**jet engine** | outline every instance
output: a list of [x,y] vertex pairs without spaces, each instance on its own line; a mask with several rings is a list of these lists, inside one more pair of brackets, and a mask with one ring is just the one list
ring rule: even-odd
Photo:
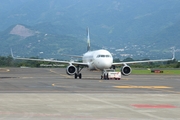
[[132,73],[130,72],[132,71],[130,66],[126,65],[124,65],[121,69],[121,71],[122,75],[127,76]]
[[74,65],[69,65],[66,69],[66,73],[69,75],[74,75],[76,73],[77,69]]

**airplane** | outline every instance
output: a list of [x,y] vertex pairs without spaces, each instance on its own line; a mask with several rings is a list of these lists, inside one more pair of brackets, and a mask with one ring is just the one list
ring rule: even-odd
[[[14,57],[12,50],[11,48],[11,54],[14,59],[24,60],[39,61],[44,61],[57,63],[68,64],[67,68],[66,69],[66,73],[69,75],[74,75],[75,80],[76,79],[79,77],[80,80],[82,77],[81,70],[86,67],[87,68],[90,70],[99,70],[103,71],[105,69],[115,69],[116,66],[122,66],[120,70],[122,75],[127,76],[131,74],[132,70],[130,66],[128,64],[136,63],[140,63],[157,62],[170,61],[175,59],[175,52],[173,52],[173,56],[172,59],[165,59],[151,60],[137,61],[123,62],[113,63],[113,57],[110,52],[104,49],[102,49],[91,51],[90,48],[90,43],[89,28],[87,28],[87,52],[82,55],[84,56],[70,55],[70,56],[74,57],[78,57],[82,58],[82,62],[68,61],[63,61],[48,59],[36,59],[26,58]],[[102,79],[102,76],[101,77]]]

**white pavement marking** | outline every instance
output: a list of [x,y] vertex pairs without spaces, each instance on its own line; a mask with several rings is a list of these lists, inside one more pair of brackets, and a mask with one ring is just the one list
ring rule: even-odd
[[103,100],[93,97],[83,94],[78,94],[79,96],[83,96],[84,97],[92,100],[97,101],[110,105],[114,107],[121,108],[132,111],[133,112],[141,114],[155,119],[163,120],[165,119],[151,114],[147,113],[144,112],[144,113],[140,111],[133,109],[129,107],[124,106],[116,104]]

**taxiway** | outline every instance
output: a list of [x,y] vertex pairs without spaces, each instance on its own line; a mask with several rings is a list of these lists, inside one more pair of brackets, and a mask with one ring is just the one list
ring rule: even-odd
[[179,115],[180,107],[180,75],[161,75],[157,74],[149,75],[138,75],[122,76],[122,80],[101,80],[100,77],[101,72],[94,71],[90,72],[85,69],[82,70],[83,79],[75,79],[71,76],[66,75],[65,69],[61,68],[1,68],[0,71],[0,119],[38,119],[48,119],[63,119],[67,120],[71,119],[94,120],[107,119],[115,120],[148,119],[170,120],[175,119],[180,120],[180,113]]

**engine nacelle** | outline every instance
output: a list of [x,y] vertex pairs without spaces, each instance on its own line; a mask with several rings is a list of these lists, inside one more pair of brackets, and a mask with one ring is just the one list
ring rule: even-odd
[[69,75],[74,75],[76,73],[77,69],[74,65],[69,65],[66,69],[66,73]]
[[124,65],[121,69],[121,71],[122,75],[127,76],[130,74],[131,74],[132,69],[131,68],[130,66],[126,65]]

